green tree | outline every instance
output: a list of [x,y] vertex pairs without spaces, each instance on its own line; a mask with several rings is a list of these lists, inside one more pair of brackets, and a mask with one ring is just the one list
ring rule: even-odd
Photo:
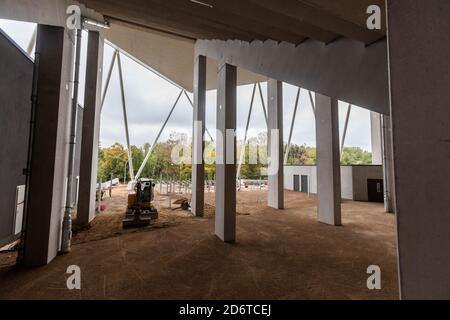
[[136,174],[143,162],[145,156],[144,151],[143,149],[139,148],[136,146],[132,145],[131,147],[131,151],[133,162],[133,166],[135,173]]
[[316,152],[316,148],[314,147],[306,147],[306,159],[304,165],[316,165],[317,161],[315,160],[317,159]]
[[98,178],[102,180],[102,181],[106,181],[110,180],[111,174],[112,172],[113,178],[123,178],[125,166],[125,164],[128,158],[127,152],[121,144],[115,142],[111,147],[107,148],[100,148],[99,153]]
[[347,147],[343,149],[343,150],[341,158],[341,164],[344,165],[368,165],[372,163],[372,154],[369,152],[362,149],[358,147]]

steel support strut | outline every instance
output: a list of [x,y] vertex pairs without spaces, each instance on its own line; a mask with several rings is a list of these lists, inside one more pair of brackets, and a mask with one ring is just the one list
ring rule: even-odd
[[293,115],[291,123],[290,131],[288,141],[288,143],[286,147],[284,158],[284,162],[285,166],[287,164],[290,151],[291,143],[292,139],[293,131],[294,126],[297,112],[299,103],[299,100],[301,92],[301,88],[298,88],[298,90],[295,103]]
[[135,180],[139,179],[140,176],[152,154],[155,147],[158,142],[161,135],[166,126],[176,107],[180,99],[183,94],[184,90],[181,90],[167,117],[156,138],[153,144],[147,153],[137,173],[135,178],[133,179]]
[[310,100],[311,105],[314,116],[316,116],[316,108],[314,99],[312,95],[312,93],[309,89],[308,93]]
[[249,125],[252,113],[257,84],[255,84],[253,88],[253,89],[250,106],[248,115],[246,125],[244,136],[243,145],[241,149],[240,157],[237,172],[237,180],[239,180],[241,171],[242,164],[245,159],[245,151],[248,133]]
[[114,51],[110,66],[106,80],[105,86],[102,97],[101,105],[101,109],[103,109],[104,104],[106,96],[109,86],[112,74],[113,69],[118,55],[118,51]]
[[123,114],[125,127],[126,139],[128,151],[129,171],[131,180],[135,181],[134,173],[134,169],[133,165],[132,154],[129,135],[128,121],[127,116],[126,105],[125,94],[123,76],[122,66],[121,61],[120,54],[117,50],[116,52],[119,72],[119,76],[121,93],[123,112]]
[[347,134],[348,127],[350,115],[351,114],[352,106],[353,105],[349,104],[348,107],[345,121],[343,133],[340,149],[341,154],[341,158],[342,158],[343,150],[344,147]]
[[268,127],[268,119],[267,110],[265,105],[264,96],[262,90],[261,85],[258,81],[258,87],[260,95],[262,105],[265,118],[266,124]]
[[[193,103],[191,99],[185,90],[183,90],[185,95],[189,102],[192,108],[194,107]],[[206,129],[206,123],[205,125],[205,129],[209,137],[213,143],[215,142],[213,138],[208,129],[207,127]]]

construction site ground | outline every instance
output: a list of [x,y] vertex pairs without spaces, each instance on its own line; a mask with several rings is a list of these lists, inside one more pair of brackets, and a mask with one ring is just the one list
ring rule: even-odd
[[[344,201],[342,205],[343,227],[330,226],[317,222],[316,197],[286,190],[284,211],[267,207],[267,190],[242,191],[237,193],[237,242],[232,244],[223,243],[214,234],[214,192],[205,193],[206,208],[204,218],[193,217],[189,212],[177,208],[176,200],[190,195],[172,195],[170,209],[168,196],[156,194],[154,203],[159,212],[159,219],[147,228],[122,230],[122,222],[128,192],[123,185],[113,189],[111,199],[107,195],[102,204],[105,209],[98,215],[89,228],[74,230],[71,253],[59,256],[47,266],[36,268],[23,268],[14,265],[15,252],[0,252],[0,299],[398,299],[398,289],[395,229],[395,216],[383,212],[383,204]],[[80,290],[67,290],[67,268],[72,265],[80,266],[83,286]],[[367,268],[373,264],[381,268],[381,290],[368,290],[367,285]]]

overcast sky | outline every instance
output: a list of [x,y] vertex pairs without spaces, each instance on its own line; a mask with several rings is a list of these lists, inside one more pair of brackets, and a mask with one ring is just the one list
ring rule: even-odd
[[[125,92],[131,144],[141,146],[148,141],[151,145],[181,90],[123,55],[122,60]],[[100,142],[102,146],[108,146],[116,142],[126,145],[117,63],[111,81],[102,114],[101,133]],[[315,146],[315,132],[314,117],[306,90],[302,90],[292,138],[293,143]],[[370,115],[368,110],[354,107],[351,114],[345,146],[355,146],[370,151]],[[161,141],[166,140],[172,132],[184,132],[190,137],[192,133],[192,109],[184,94],[178,104],[161,137]],[[4,20],[0,19],[0,27],[23,48],[27,47],[35,27],[34,24]],[[238,138],[243,138],[253,87],[252,85],[238,87],[237,103],[238,107]],[[287,142],[298,88],[284,83],[284,135]],[[255,136],[259,132],[265,130],[265,121],[260,97],[257,93],[255,100],[250,126],[249,137]],[[216,91],[208,91],[207,96],[206,116],[207,120],[206,126],[214,137],[215,131]],[[84,37],[81,71],[80,102],[82,103],[84,94],[83,85],[84,81],[85,55],[87,44],[86,37]],[[104,67],[104,77],[105,79],[112,58],[113,50],[110,46],[105,46]],[[341,102],[339,107],[341,136],[347,108],[347,104]],[[266,95],[266,84],[262,84],[264,96]]]

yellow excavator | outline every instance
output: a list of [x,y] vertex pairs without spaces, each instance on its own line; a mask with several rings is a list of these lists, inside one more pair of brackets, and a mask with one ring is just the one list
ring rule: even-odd
[[123,220],[123,228],[129,228],[142,227],[150,225],[151,221],[158,219],[158,212],[154,206],[151,204],[154,199],[154,188],[155,186],[151,179],[144,179],[142,178],[135,182],[134,193],[128,194],[128,204],[125,216]]

